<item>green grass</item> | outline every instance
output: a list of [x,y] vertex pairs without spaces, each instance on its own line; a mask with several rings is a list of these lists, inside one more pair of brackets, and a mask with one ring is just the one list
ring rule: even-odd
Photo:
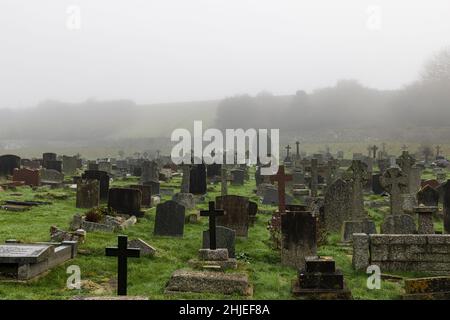
[[[98,233],[88,233],[85,243],[80,245],[78,255],[75,259],[55,268],[41,277],[28,283],[0,282],[0,299],[67,299],[76,295],[115,295],[113,285],[116,275],[116,258],[104,257],[104,247],[116,245],[117,234]],[[157,249],[156,256],[129,260],[128,285],[128,294],[146,296],[152,299],[242,299],[242,297],[216,294],[187,294],[168,295],[164,294],[164,288],[172,272],[178,269],[187,267],[188,260],[197,256],[197,252],[201,245],[202,232],[208,228],[208,222],[206,218],[195,224],[185,224],[184,238],[157,237],[153,235],[155,208],[147,209],[145,216],[134,226],[123,232],[131,238],[141,238]],[[48,241],[50,226],[54,225],[67,230],[72,216],[81,210],[75,208],[75,191],[70,189],[44,190],[33,191],[26,186],[13,191],[0,192],[0,201],[8,199],[27,200],[39,199],[51,201],[52,205],[33,207],[30,211],[15,213],[0,210],[0,243],[12,238],[25,242]],[[249,229],[248,239],[237,238],[236,253],[239,258],[238,272],[248,273],[254,291],[253,299],[291,299],[291,284],[297,273],[295,269],[282,266],[279,252],[272,249],[267,228],[270,214],[259,214],[255,225]],[[351,259],[346,248],[338,245],[340,235],[334,234],[329,236],[328,244],[319,248],[319,254],[334,256],[338,266],[343,271],[348,286],[351,290],[355,299],[398,299],[403,291],[403,283],[382,281],[382,290],[369,290],[366,285],[367,275],[363,272],[355,272],[351,266]],[[66,289],[66,268],[70,265],[78,265],[81,270],[81,279],[91,284],[91,289],[75,290]],[[251,179],[243,187],[229,186],[228,193],[246,196],[255,201],[259,200],[253,191],[255,180]],[[207,203],[220,194],[220,185],[208,185],[208,193],[204,203],[198,205],[196,210],[207,208]],[[114,181],[112,186],[125,186],[137,182],[136,177],[123,180]],[[161,187],[179,189],[180,179],[176,177],[168,183],[163,183]],[[369,213],[379,225],[383,216],[382,211],[370,209]],[[274,210],[273,206],[259,205],[263,210]],[[442,230],[442,224],[437,223],[437,228]],[[13,196],[19,192],[22,196]],[[405,276],[414,276],[409,274],[401,274]],[[163,201],[168,200],[166,196]]]

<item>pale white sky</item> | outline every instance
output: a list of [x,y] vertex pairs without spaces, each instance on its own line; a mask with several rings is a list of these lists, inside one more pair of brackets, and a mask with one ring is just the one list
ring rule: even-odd
[[[275,94],[291,94],[300,88],[309,91],[318,87],[332,85],[339,79],[357,78],[365,85],[382,89],[395,89],[415,79],[425,59],[438,50],[450,44],[450,1],[446,0],[313,0],[306,1],[294,0],[82,0],[0,0],[0,107],[21,107],[32,106],[45,99],[55,99],[72,102],[82,101],[88,98],[107,99],[131,99],[139,103],[218,99],[239,93],[255,94],[265,89]],[[80,29],[77,29],[78,13],[67,9],[73,4],[80,9]]]

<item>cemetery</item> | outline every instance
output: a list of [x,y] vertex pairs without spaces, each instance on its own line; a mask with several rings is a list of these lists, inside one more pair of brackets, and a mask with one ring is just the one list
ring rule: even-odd
[[[118,296],[127,299],[219,299],[230,297],[237,299],[396,299],[443,298],[449,293],[441,287],[449,287],[450,261],[448,181],[434,182],[446,169],[437,172],[431,165],[417,166],[416,156],[404,151],[398,155],[377,154],[375,159],[370,155],[353,154],[346,158],[330,153],[290,153],[275,175],[262,176],[259,166],[225,165],[166,165],[158,159],[146,160],[129,158],[121,161],[119,169],[115,159],[87,160],[76,161],[64,156],[61,172],[71,171],[70,176],[43,167],[27,169],[16,156],[0,157],[1,182],[0,203],[0,291],[4,299],[114,299]],[[66,289],[66,268],[72,265],[80,266],[81,278],[79,289]],[[368,270],[374,266],[380,267],[381,287],[375,290],[367,287]],[[416,292],[410,282],[431,280],[433,284],[427,292]],[[56,161],[54,156],[44,153],[40,164]],[[106,171],[93,169],[92,164],[99,162]],[[135,175],[137,162],[142,165],[139,176]],[[161,170],[165,170],[164,180],[159,179]],[[387,158],[388,165],[377,166]],[[14,180],[27,182],[13,185]],[[64,163],[69,163],[69,170],[64,169]]]

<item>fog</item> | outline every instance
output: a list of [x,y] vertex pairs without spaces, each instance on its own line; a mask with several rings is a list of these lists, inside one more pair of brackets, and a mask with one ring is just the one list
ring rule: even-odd
[[450,3],[446,0],[395,0],[300,1],[296,0],[189,0],[139,0],[117,1],[95,0],[44,0],[40,1],[18,0],[2,0],[0,15],[1,54],[0,59],[0,107],[14,108],[34,106],[48,99],[69,102],[80,102],[90,98],[101,100],[127,99],[142,104],[220,99],[237,94],[254,94],[266,89],[276,95],[287,95],[302,89],[309,92],[317,88],[332,86],[340,79],[356,79],[366,86],[379,89],[397,89],[416,78],[424,59],[447,44],[450,27]]
[[422,140],[449,140],[450,130],[446,122],[450,115],[450,40],[450,4],[448,0],[384,1],[347,0],[291,1],[242,0],[238,1],[193,0],[145,1],[76,1],[48,0],[37,1],[3,0],[0,12],[0,123],[0,151],[28,148],[44,148],[112,146],[119,148],[148,145],[148,137],[158,147],[167,148],[171,130],[180,127],[190,128],[194,120],[204,120],[205,127],[234,128],[280,128],[282,141],[296,138],[313,141]]

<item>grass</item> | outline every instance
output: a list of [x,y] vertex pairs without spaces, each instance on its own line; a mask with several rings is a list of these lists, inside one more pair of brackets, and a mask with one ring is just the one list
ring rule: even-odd
[[[116,259],[104,256],[104,247],[115,246],[117,241],[117,234],[96,233],[88,233],[86,243],[79,245],[79,254],[75,259],[53,269],[39,278],[28,283],[0,282],[0,299],[68,299],[76,295],[115,295],[114,284],[116,276]],[[197,223],[185,224],[184,238],[157,237],[153,235],[155,208],[146,210],[145,217],[140,219],[136,225],[123,232],[131,238],[141,238],[157,249],[156,256],[129,260],[128,285],[128,294],[144,296],[155,299],[244,299],[237,296],[226,296],[218,294],[186,294],[168,295],[164,294],[164,288],[174,270],[187,267],[187,261],[197,256],[197,252],[201,245],[202,232],[208,228],[208,221],[204,217]],[[27,200],[49,200],[53,205],[34,207],[30,211],[14,213],[0,210],[0,243],[12,238],[25,242],[48,241],[50,226],[54,225],[67,230],[72,216],[81,210],[75,208],[75,191],[71,189],[41,189],[34,191],[27,187],[21,187],[14,191],[0,192],[0,201],[8,199]],[[259,214],[255,225],[249,229],[248,239],[238,238],[236,242],[236,253],[239,259],[238,271],[248,274],[254,290],[253,299],[291,299],[291,284],[297,273],[293,268],[282,266],[279,252],[272,249],[267,228],[270,214]],[[333,234],[329,236],[328,244],[319,248],[319,254],[334,256],[338,266],[344,273],[347,285],[351,289],[355,299],[398,299],[404,291],[402,282],[382,281],[382,288],[378,290],[368,290],[366,284],[368,274],[356,272],[351,268],[351,259],[346,248],[338,245],[339,235]],[[70,290],[66,288],[67,275],[66,268],[72,264],[80,267],[82,280],[89,284],[88,288],[80,290]],[[249,197],[252,201],[259,201],[254,192],[254,180],[250,179],[243,187],[229,186],[228,194],[237,194]],[[220,185],[208,185],[208,193],[204,202],[198,205],[196,210],[207,208],[207,203],[220,194]],[[379,226],[384,214],[379,210],[369,209],[369,213]],[[112,186],[126,186],[137,182],[136,177],[115,181]],[[178,177],[167,183],[163,183],[161,187],[179,189],[180,181]],[[259,205],[260,210],[274,210],[275,206]],[[437,222],[437,228],[442,230],[442,224]],[[417,275],[409,274],[400,274],[407,277]],[[372,200],[377,198],[371,195]],[[166,196],[163,201],[168,200]]]

